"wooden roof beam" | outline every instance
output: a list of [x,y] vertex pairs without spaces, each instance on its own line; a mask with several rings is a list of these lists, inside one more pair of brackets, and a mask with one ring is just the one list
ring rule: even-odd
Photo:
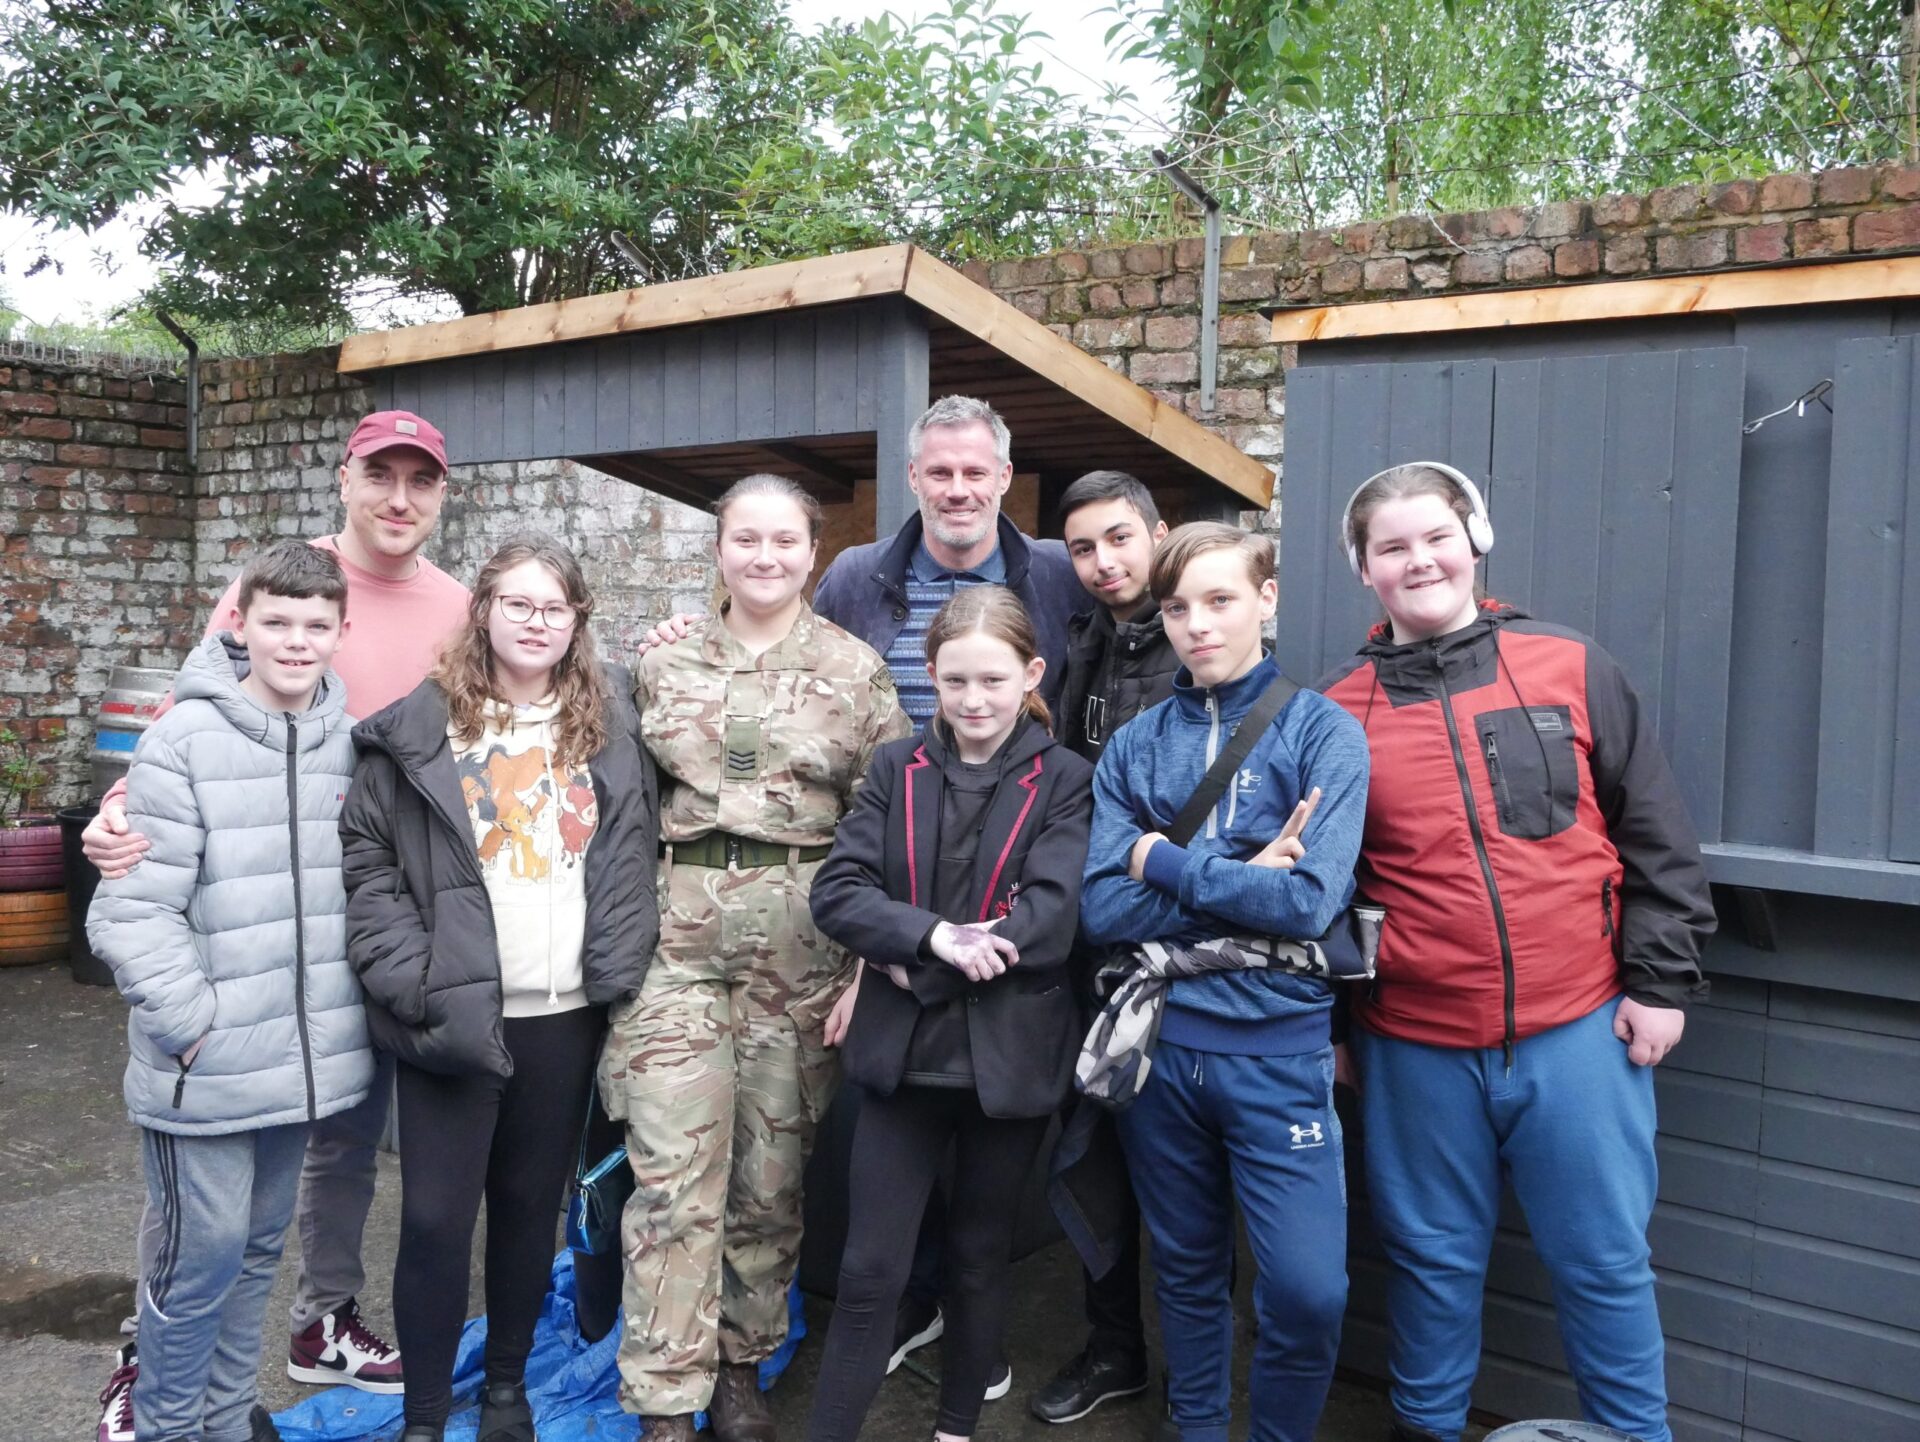
[[1271,341],[1277,344],[1715,312],[1920,296],[1920,255],[1760,268],[1629,281],[1610,281],[1341,305],[1278,308],[1271,311]]

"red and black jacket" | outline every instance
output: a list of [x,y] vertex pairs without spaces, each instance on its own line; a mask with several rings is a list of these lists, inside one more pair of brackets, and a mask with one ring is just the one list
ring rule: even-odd
[[1572,630],[1536,621],[1503,603],[1487,602],[1476,621],[1444,637],[1398,646],[1382,624],[1355,658],[1324,678],[1318,688],[1359,720],[1369,735],[1372,776],[1358,880],[1360,893],[1388,909],[1375,984],[1355,1009],[1361,1023],[1379,1034],[1444,1047],[1505,1045],[1585,1015],[1623,990],[1648,1005],[1681,1006],[1705,993],[1698,958],[1716,923],[1700,849],[1649,716],[1618,665],[1596,642]]
[[[1058,744],[1038,722],[1023,718],[998,757],[1000,777],[981,817],[971,876],[964,879],[964,905],[943,918],[938,906],[943,769],[954,758],[939,722],[879,748],[810,890],[811,912],[818,929],[875,968],[901,964],[912,981],[906,991],[881,974],[864,977],[842,1054],[846,1078],[880,1095],[892,1095],[907,1073],[909,1051],[923,1009],[946,1008],[967,1034],[975,1090],[987,1116],[1010,1118],[1049,1115],[1068,1096],[1082,1025],[1064,967],[1073,947],[1092,810],[1092,765]],[[984,922],[999,918],[998,934],[1015,942],[1020,961],[991,982],[972,984],[959,970],[933,956],[925,943],[937,922]]]

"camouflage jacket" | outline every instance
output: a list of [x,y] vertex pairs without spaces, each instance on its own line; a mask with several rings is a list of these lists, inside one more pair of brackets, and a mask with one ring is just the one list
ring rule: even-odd
[[645,744],[661,770],[660,837],[665,842],[686,842],[718,830],[783,845],[829,845],[877,746],[911,731],[884,659],[870,647],[803,607],[787,638],[755,658],[715,615],[698,621],[685,639],[649,651],[636,670],[635,693]]

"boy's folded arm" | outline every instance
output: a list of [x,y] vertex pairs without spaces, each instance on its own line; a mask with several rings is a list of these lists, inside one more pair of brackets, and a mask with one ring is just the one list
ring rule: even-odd
[[1113,945],[1177,935],[1193,929],[1199,920],[1182,906],[1178,895],[1131,878],[1128,869],[1133,846],[1147,830],[1140,822],[1145,809],[1131,791],[1124,729],[1109,745],[1095,770],[1091,829],[1080,903],[1082,933],[1094,945]]
[[207,834],[191,784],[187,759],[166,732],[148,732],[128,776],[128,816],[133,825],[149,838],[150,848],[142,865],[120,878],[101,881],[87,920],[88,937],[98,955],[113,968],[117,986],[135,1009],[136,1026],[167,1055],[179,1056],[207,1033],[214,1019],[215,995],[193,939],[187,915],[199,879]]
[[1356,721],[1330,708],[1301,727],[1299,782],[1302,795],[1320,787],[1323,797],[1302,838],[1306,854],[1289,869],[1267,867],[1212,854],[1179,851],[1167,843],[1156,844],[1146,863],[1152,872],[1163,875],[1177,862],[1180,899],[1185,906],[1264,934],[1307,940],[1323,935],[1351,899],[1353,876],[1364,826],[1369,767],[1366,737]]
[[360,757],[341,818],[342,875],[347,897],[346,921],[348,958],[368,994],[407,1025],[418,1025],[425,1017],[425,984],[431,940],[407,884],[391,839],[389,818],[394,777],[390,761],[371,752]]

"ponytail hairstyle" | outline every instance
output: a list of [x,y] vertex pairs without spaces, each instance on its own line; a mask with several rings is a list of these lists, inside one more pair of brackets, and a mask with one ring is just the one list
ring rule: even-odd
[[539,562],[559,583],[576,616],[567,647],[553,674],[553,692],[557,700],[555,764],[567,767],[587,763],[603,749],[609,738],[609,692],[589,624],[593,601],[577,559],[565,545],[545,534],[526,531],[507,540],[483,565],[474,583],[466,624],[447,641],[430,676],[446,695],[452,736],[460,746],[471,746],[484,731],[488,707],[502,702],[494,679],[494,658],[489,637],[490,616],[504,575],[526,561]]
[[[949,641],[978,631],[1007,644],[1017,654],[1023,667],[1040,655],[1036,631],[1028,612],[1016,596],[1003,586],[986,584],[960,590],[938,610],[930,626],[925,641],[925,657],[932,666],[940,647]],[[1036,688],[1025,693],[1025,713],[1051,732],[1051,712]]]

